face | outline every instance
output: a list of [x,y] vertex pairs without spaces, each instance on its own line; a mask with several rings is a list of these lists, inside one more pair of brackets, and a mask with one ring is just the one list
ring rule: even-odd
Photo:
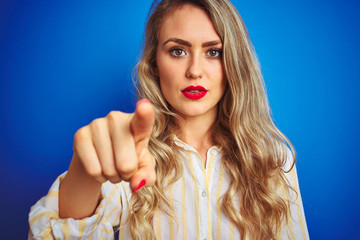
[[207,14],[201,9],[190,4],[186,4],[169,13],[164,20],[159,32],[156,56],[157,68],[160,80],[160,85],[163,96],[171,106],[173,111],[185,119],[189,118],[198,117],[215,118],[217,113],[217,104],[223,95],[226,85],[223,74],[222,53],[222,42]]

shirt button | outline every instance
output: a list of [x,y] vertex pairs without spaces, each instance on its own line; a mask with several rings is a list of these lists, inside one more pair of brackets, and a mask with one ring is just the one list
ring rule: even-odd
[[[202,191],[202,196],[205,197],[206,196],[206,192],[204,191]],[[206,239],[206,238],[205,237],[205,239]]]

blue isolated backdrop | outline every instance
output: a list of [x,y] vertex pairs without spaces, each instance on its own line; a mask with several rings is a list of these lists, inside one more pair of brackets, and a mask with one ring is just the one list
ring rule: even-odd
[[[1,190],[0,239],[25,239],[28,231],[27,216],[31,206],[45,194],[56,177],[67,169],[71,159],[73,135],[77,129],[89,123],[92,119],[104,116],[111,110],[133,111],[135,104],[134,88],[131,79],[132,70],[136,63],[143,36],[142,31],[151,1],[94,1],[1,0],[0,5],[0,183]],[[233,0],[243,17],[260,59],[275,122],[293,143],[298,153],[297,166],[303,201],[310,235],[312,239],[360,239],[360,229],[357,225],[360,217],[360,206],[356,203],[359,196],[359,176],[360,158],[357,152],[359,130],[360,50],[360,2],[347,0],[296,0],[292,1],[278,0]]]

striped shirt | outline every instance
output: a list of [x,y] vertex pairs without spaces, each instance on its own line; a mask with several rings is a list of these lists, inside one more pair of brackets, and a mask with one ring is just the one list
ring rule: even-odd
[[[217,200],[227,191],[229,184],[229,179],[222,163],[220,149],[214,146],[207,151],[206,167],[203,166],[199,153],[192,147],[175,138],[175,143],[182,148],[180,152],[184,167],[182,177],[168,188],[166,195],[173,203],[176,215],[174,219],[159,211],[154,214],[153,225],[157,239],[240,239],[239,231],[221,210]],[[29,222],[30,228],[29,239],[114,239],[113,226],[121,226],[117,232],[119,239],[131,239],[129,227],[127,220],[131,191],[128,183],[124,182],[114,184],[107,182],[103,184],[101,192],[102,199],[93,216],[79,220],[70,219],[60,219],[58,215],[58,198],[59,186],[66,173],[63,173],[53,184],[48,194],[37,202],[31,209],[29,216]],[[293,203],[290,208],[289,223],[284,223],[278,237],[280,239],[309,239],[307,227],[295,167],[285,175],[293,188],[297,191],[298,195],[289,193]],[[239,199],[233,199],[234,205],[239,209]],[[280,194],[285,194],[285,189],[280,189]]]

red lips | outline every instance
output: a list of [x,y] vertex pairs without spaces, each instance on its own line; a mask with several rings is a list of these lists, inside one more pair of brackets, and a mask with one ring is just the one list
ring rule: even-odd
[[181,91],[182,93],[185,97],[190,99],[193,100],[201,99],[202,98],[207,94],[208,90],[201,86],[189,86],[187,87]]

